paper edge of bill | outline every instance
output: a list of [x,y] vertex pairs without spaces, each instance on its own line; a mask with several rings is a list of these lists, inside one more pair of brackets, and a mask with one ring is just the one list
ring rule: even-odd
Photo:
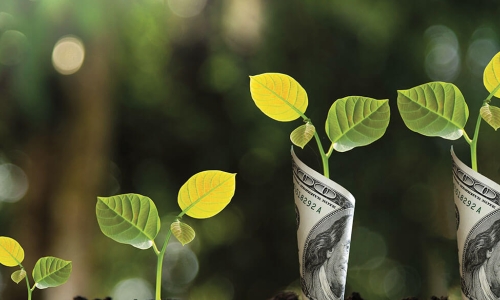
[[343,194],[348,200],[352,202],[353,206],[355,206],[355,199],[353,195],[345,188],[331,179],[327,178],[322,174],[316,171],[308,166],[298,158],[294,151],[293,145],[291,148],[291,154],[293,159],[300,164],[300,167],[305,169],[305,171],[312,175],[313,175],[320,178],[325,184],[329,184],[333,187],[337,189],[337,191]]
[[493,188],[493,187],[499,190],[500,190],[500,185],[494,181],[474,170],[461,161],[456,155],[454,151],[453,146],[452,145],[450,151],[454,161],[459,167],[463,169],[469,174],[474,175],[475,178],[483,183],[487,184],[488,185]]

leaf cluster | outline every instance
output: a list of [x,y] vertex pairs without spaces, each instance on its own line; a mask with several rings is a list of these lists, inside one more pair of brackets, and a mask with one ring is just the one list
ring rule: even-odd
[[[446,139],[455,140],[466,134],[464,128],[469,116],[469,110],[464,97],[458,87],[451,83],[441,82],[431,82],[406,90],[402,90],[398,91],[398,107],[404,122],[409,129],[426,136],[437,136]],[[499,88],[500,80],[500,51],[492,59],[485,68],[483,75],[483,81],[485,88],[492,94],[484,101],[480,111],[481,117],[491,126],[496,130],[500,127],[500,108],[490,105],[491,100],[491,96],[500,97],[500,92]]]
[[469,110],[462,92],[453,83],[439,82],[432,82],[424,84],[405,90],[398,91],[398,95],[397,102],[399,111],[404,122],[409,129],[426,136],[455,140],[463,136],[470,146],[472,170],[477,171],[477,143],[479,135],[479,130],[482,119],[496,130],[500,127],[500,108],[490,104],[494,96],[500,98],[500,51],[491,60],[485,68],[483,75],[483,83],[486,89],[490,94],[483,102],[476,124],[474,135],[471,137],[466,133],[465,128],[469,115]]
[[215,170],[199,172],[192,176],[180,189],[178,195],[178,205],[182,211],[171,224],[161,250],[155,245],[155,239],[159,233],[161,224],[157,208],[153,201],[148,197],[137,194],[125,194],[108,197],[97,197],[96,214],[98,223],[101,230],[105,235],[117,242],[130,245],[140,249],[146,249],[153,248],[157,258],[156,299],[159,300],[161,296],[161,285],[162,263],[171,234],[173,234],[182,245],[190,243],[195,237],[195,230],[181,220],[184,214],[196,219],[205,219],[215,216],[229,204],[235,192],[235,174]]
[[36,263],[32,272],[34,283],[33,287],[30,286],[26,271],[22,264],[25,256],[24,254],[24,250],[18,242],[14,239],[9,237],[1,236],[0,239],[0,264],[10,267],[20,266],[20,269],[12,273],[11,278],[15,283],[18,283],[25,279],[28,287],[28,299],[31,299],[31,292],[36,288],[43,289],[51,287],[56,287],[63,284],[69,279],[72,269],[72,263],[73,262],[50,256],[40,258]]
[[[382,137],[389,123],[390,115],[388,100],[377,100],[372,98],[359,96],[351,96],[336,100],[328,111],[325,126],[326,133],[332,144],[326,155],[330,156],[332,149],[343,153],[356,147],[368,145]],[[305,114],[308,104],[308,98],[305,89],[294,79],[288,75],[276,73],[267,73],[250,77],[250,89],[252,97],[257,107],[265,114],[271,118],[283,122],[292,121],[302,117],[305,123],[293,131],[290,137],[293,144],[302,148],[315,136],[316,130],[311,120]]]
[[[252,98],[259,109],[266,115],[275,120],[285,122],[296,120],[301,117],[305,123],[293,130],[290,136],[291,142],[302,149],[314,136],[323,162],[324,175],[328,178],[328,159],[334,150],[341,152],[348,151],[356,147],[368,145],[382,137],[387,129],[390,118],[388,99],[380,100],[359,96],[350,96],[334,101],[328,112],[325,124],[325,131],[332,144],[326,152],[323,147],[312,122],[305,114],[308,104],[308,98],[305,89],[294,79],[288,75],[277,73],[266,73],[250,77],[250,90]],[[469,138],[464,129],[469,116],[469,109],[461,92],[454,84],[443,82],[431,82],[406,90],[398,90],[397,105],[402,118],[407,127],[411,130],[427,136],[436,136],[452,140],[458,139],[463,136],[471,146],[471,152],[473,169],[477,169],[476,162],[476,149],[479,126],[481,117],[496,130],[500,127],[500,108],[490,105],[492,96],[500,97],[500,52],[492,58],[484,70],[483,83],[490,94],[481,107],[475,134],[473,138]]]

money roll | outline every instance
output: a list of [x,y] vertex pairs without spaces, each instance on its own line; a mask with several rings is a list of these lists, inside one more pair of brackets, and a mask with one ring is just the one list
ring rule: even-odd
[[457,157],[451,148],[453,177],[454,197],[456,216],[458,251],[461,278],[462,298],[466,300],[472,299],[477,300],[500,299],[500,191],[500,186],[496,183],[465,165]]
[[310,168],[299,160],[292,149],[292,160],[294,195],[296,213],[298,250],[300,266],[300,275],[302,291],[302,299],[317,300],[331,300],[344,299],[346,279],[355,200],[351,193],[341,186]]

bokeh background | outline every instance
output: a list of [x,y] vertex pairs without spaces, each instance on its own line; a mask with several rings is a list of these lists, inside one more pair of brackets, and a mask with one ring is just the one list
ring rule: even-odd
[[[195,300],[267,299],[283,289],[298,289],[298,267],[289,134],[301,122],[279,123],[268,118],[256,108],[249,94],[249,76],[267,72],[283,72],[295,78],[307,90],[310,102],[307,114],[319,130],[325,145],[329,145],[323,128],[329,106],[337,99],[354,94],[390,101],[392,120],[384,137],[371,145],[331,155],[331,177],[357,197],[346,293],[359,292],[366,299],[398,299],[410,296],[428,298],[432,295],[459,298],[459,274],[452,190],[450,146],[466,164],[470,163],[467,145],[464,140],[451,141],[423,137],[406,129],[396,108],[397,91],[436,80],[456,83],[469,103],[471,116],[466,129],[471,136],[479,108],[487,93],[482,83],[483,68],[500,49],[500,7],[496,1],[423,0],[419,1],[381,0],[276,1],[250,0],[0,0],[0,235],[14,237],[26,251],[25,266],[30,273],[37,258],[50,255],[73,261],[73,274],[66,285],[33,293],[36,299],[71,299],[78,294],[90,298],[151,299],[155,270],[155,256],[152,250],[141,250],[114,242],[100,233],[95,216],[96,197],[132,192],[150,196],[157,205],[165,229],[179,210],[176,200],[178,189],[192,175],[202,170],[217,169],[237,173],[237,191],[230,205],[215,218],[204,220],[183,219],[198,232],[195,241],[184,248],[174,241],[169,247],[165,261],[163,295]],[[483,123],[479,145],[479,172],[500,183],[499,134]],[[15,268],[0,266],[0,299],[26,299],[25,284],[16,285],[8,278]],[[305,150],[295,149],[299,157],[314,169],[322,168],[313,142]],[[156,242],[161,243],[166,231],[162,230]]]

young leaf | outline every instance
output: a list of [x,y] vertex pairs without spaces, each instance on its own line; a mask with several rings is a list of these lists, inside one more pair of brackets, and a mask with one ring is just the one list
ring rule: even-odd
[[182,211],[191,217],[202,219],[211,217],[217,214],[225,208],[229,203],[235,192],[235,178],[236,174],[227,173],[222,171],[213,171],[204,171],[194,175],[180,188],[178,196],[178,203]]
[[344,152],[350,150],[355,147],[368,145],[382,137],[388,126],[390,118],[390,110],[388,100],[376,100],[371,98],[358,96],[351,96],[336,100],[329,110],[325,127],[327,135],[332,142],[334,149],[340,152]]
[[50,287],[55,287],[65,283],[69,279],[72,269],[72,262],[64,260],[54,257],[43,257],[38,260],[33,270],[32,275],[35,282],[35,286],[40,289],[44,289]]
[[499,127],[500,129],[500,108],[486,104],[486,105],[482,106],[480,110],[481,117],[491,126],[495,129],[495,132]]
[[454,141],[463,135],[465,125],[469,115],[468,107],[460,90],[454,85],[450,83],[438,82],[431,82],[406,90],[399,90],[397,101],[399,110],[403,120],[407,127],[411,130],[426,136],[437,136]]
[[191,242],[195,237],[195,233],[194,229],[185,223],[181,222],[178,220],[171,224],[171,230],[173,234],[177,239],[183,246]]
[[[483,81],[484,85],[488,91],[489,92],[491,93],[500,83],[500,52],[495,55],[487,65],[485,68],[483,75]],[[499,91],[498,89],[494,95],[495,97],[500,98],[500,89]]]
[[11,267],[19,265],[24,259],[24,251],[20,244],[15,240],[9,237],[0,236],[0,264]]
[[254,76],[250,76],[250,90],[252,98],[259,109],[265,114],[274,120],[286,122],[294,120],[300,117],[306,111],[308,104],[307,94],[304,88],[294,79],[288,75],[276,73],[265,73]]
[[14,282],[18,284],[20,282],[26,277],[26,271],[23,269],[21,269],[16,271],[11,274],[11,278]]
[[293,144],[303,149],[306,144],[313,138],[315,131],[315,126],[308,122],[306,124],[302,125],[297,128],[290,134],[290,138]]
[[147,249],[151,247],[155,238],[160,230],[160,221],[156,207],[154,203],[150,198],[137,194],[125,194],[109,197],[99,197],[96,206],[96,214],[100,229],[107,236],[120,243],[129,244],[140,249]]

